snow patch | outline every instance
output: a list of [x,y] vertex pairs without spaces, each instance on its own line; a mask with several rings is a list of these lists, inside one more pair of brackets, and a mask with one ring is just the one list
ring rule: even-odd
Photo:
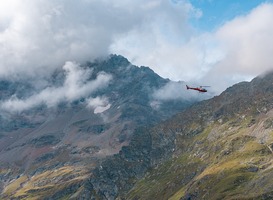
[[107,98],[105,97],[97,97],[95,98],[90,98],[87,100],[88,104],[87,102],[87,107],[90,108],[94,109],[94,114],[98,114],[104,112],[110,108],[111,106],[111,104],[109,103]]
[[107,110],[111,107],[111,104],[106,105],[108,106],[99,106],[94,109],[94,114],[98,114],[103,112]]

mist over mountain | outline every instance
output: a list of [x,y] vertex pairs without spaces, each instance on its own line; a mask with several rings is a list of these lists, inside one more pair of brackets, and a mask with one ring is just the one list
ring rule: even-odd
[[183,82],[174,82],[160,77],[147,67],[139,67],[132,65],[125,57],[114,55],[83,64],[68,62],[51,76],[35,85],[33,80],[1,81],[0,180],[1,198],[8,199],[161,199],[273,199],[271,183],[272,178],[273,126],[273,72],[269,72],[255,78],[250,82],[242,82],[228,88],[218,96],[212,98],[187,91]]
[[[79,102],[89,108],[95,110],[108,105],[108,100],[114,101],[118,98],[121,99],[126,95],[132,95],[131,104],[135,101],[156,107],[158,107],[163,103],[172,100],[194,101],[200,98],[208,98],[203,96],[185,95],[184,88],[184,83],[180,82],[172,82],[168,80],[163,80],[151,70],[146,67],[139,68],[129,63],[126,59],[119,56],[113,56],[108,60],[102,59],[92,63],[90,62],[83,65],[71,62],[66,62],[62,69],[57,70],[53,75],[38,80],[34,78],[25,80],[24,79],[6,80],[1,80],[1,91],[0,104],[2,120],[11,115],[18,114],[22,116],[36,109],[46,110],[51,109],[55,110],[62,105],[70,106]],[[173,89],[165,88],[171,85]]]
[[50,200],[54,199],[130,200],[153,199],[166,200],[220,200],[273,199],[272,179],[273,127],[273,61],[273,0],[236,1],[192,0],[157,0],[147,1],[117,0],[113,1],[87,0],[68,1],[64,0],[7,0],[0,3],[0,200]]
[[104,161],[100,167],[96,168],[86,184],[83,194],[96,199],[188,199],[273,199],[273,194],[271,182],[272,178],[272,149],[273,139],[272,135],[273,125],[273,103],[273,73],[271,72],[247,82],[239,83],[229,88],[220,95],[208,100],[198,103],[174,116],[170,119],[149,129],[143,129],[136,132],[129,146],[123,147],[119,154]]
[[[154,125],[168,118],[203,98],[208,98],[208,96],[191,93],[186,90],[184,82],[174,82],[160,77],[147,67],[139,67],[132,65],[125,57],[114,55],[81,64],[68,62],[49,76],[38,80],[34,78],[25,79],[1,80],[0,117],[0,177],[2,181],[1,188],[3,198],[27,198],[33,195],[44,198],[48,195],[56,198],[69,188],[74,191],[84,186],[84,180],[90,176],[90,171],[101,163],[106,157],[119,153],[122,147],[129,144],[137,129]],[[47,185],[54,179],[61,179],[55,183],[59,186],[52,188]],[[18,187],[10,188],[10,184],[17,184],[18,178],[20,183]],[[42,194],[45,188],[49,189],[49,194]],[[47,177],[48,172],[53,176],[51,178]],[[32,190],[36,191],[34,195]]]
[[[41,87],[35,87],[31,82],[10,82],[3,79],[1,88],[2,100],[0,147],[0,160],[1,198],[6,199],[51,199],[194,199],[272,199],[272,187],[271,189],[273,140],[272,132],[273,128],[272,102],[273,98],[273,72],[257,77],[250,82],[241,82],[229,88],[220,95],[198,103],[200,96],[183,95],[178,93],[171,95],[167,93],[177,88],[182,93],[180,86],[184,82],[174,82],[160,77],[147,67],[136,67],[121,56],[112,55],[108,58],[98,60],[81,65],[66,63],[71,71],[59,70]],[[31,102],[38,99],[46,91],[56,91],[56,101],[52,95],[53,104],[43,101],[21,109],[7,110],[4,103],[15,101]],[[80,98],[76,98],[69,92],[72,87],[80,89],[76,92]],[[106,78],[102,85],[95,87],[100,75]],[[80,90],[90,84],[87,91],[88,95]],[[12,97],[16,93],[16,98]]]

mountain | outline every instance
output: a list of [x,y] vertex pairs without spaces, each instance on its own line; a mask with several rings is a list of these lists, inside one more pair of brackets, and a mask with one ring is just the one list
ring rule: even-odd
[[272,178],[273,158],[272,160],[273,146],[273,72],[258,77],[249,82],[243,82],[230,87],[220,95],[208,100],[200,102],[181,112],[164,122],[151,128],[137,130],[128,146],[124,146],[120,152],[102,162],[92,173],[78,197],[83,199],[87,197],[91,199],[175,199],[181,200],[214,199],[273,199]]
[[[0,182],[1,199],[56,199],[74,196],[85,196],[87,182],[89,177],[95,174],[105,160],[111,160],[113,155],[119,155],[120,150],[125,146],[130,149],[129,144],[138,137],[138,130],[141,130],[165,120],[194,103],[197,99],[187,98],[183,99],[179,98],[162,99],[156,94],[170,84],[178,85],[177,91],[185,85],[181,82],[177,83],[160,77],[147,67],[138,67],[133,65],[123,56],[112,55],[105,59],[100,59],[77,66],[73,63],[67,63],[63,69],[59,69],[44,80],[28,79],[0,80],[0,100],[1,104],[0,123]],[[147,142],[143,140],[143,146]],[[146,138],[139,138],[141,141]]]
[[[111,80],[106,86],[92,92],[88,95],[69,102],[59,102],[57,106],[37,105],[30,109],[19,112],[1,112],[0,157],[0,177],[1,199],[162,199],[196,200],[201,199],[273,199],[273,191],[271,181],[273,177],[272,169],[273,137],[273,72],[257,77],[250,82],[239,83],[229,88],[221,94],[210,99],[194,104],[192,99],[160,99],[157,92],[167,88],[171,81],[160,77],[147,67],[137,67],[132,65],[123,57],[114,55],[106,59],[87,63],[81,66],[85,70],[92,69],[92,73],[87,77],[86,82],[93,81],[101,74],[111,74]],[[14,94],[23,100],[40,90],[30,82],[14,82],[1,80],[1,102],[8,102]],[[59,70],[49,80],[50,88],[56,85],[62,86],[66,79],[66,74]],[[88,107],[88,99],[95,100],[103,99],[105,104],[96,104],[100,106]]]

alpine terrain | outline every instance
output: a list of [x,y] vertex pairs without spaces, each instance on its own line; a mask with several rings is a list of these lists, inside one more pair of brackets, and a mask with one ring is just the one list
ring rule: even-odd
[[210,200],[217,199],[273,199],[272,177],[273,179],[273,159],[272,155],[273,147],[273,72],[266,75],[260,76],[249,82],[243,82],[230,87],[220,95],[213,98],[196,104],[166,121],[152,128],[139,130],[134,134],[129,146],[124,146],[118,154],[106,160],[94,170],[85,185],[85,189],[81,197],[88,197],[92,199],[162,199],[179,200],[206,199]]
[[[197,99],[191,98],[163,98],[161,94],[165,88],[174,85],[179,92],[184,90],[184,84],[180,82],[174,82],[160,77],[147,67],[137,67],[129,63],[127,59],[121,56],[112,55],[107,58],[97,60],[80,65],[69,62],[61,69],[57,70],[45,81],[18,79],[10,80],[0,79],[0,99],[1,103],[0,126],[0,185],[1,199],[57,199],[80,198],[85,199],[92,196],[99,199],[104,197],[103,192],[93,193],[93,189],[89,189],[88,181],[93,175],[97,176],[97,170],[101,169],[101,163],[105,160],[116,159],[111,155],[118,154],[122,147],[127,145],[137,137],[139,128],[154,125],[191,105]],[[108,197],[113,199],[118,193],[117,189]],[[144,170],[139,166],[140,173],[135,176],[142,177]],[[124,170],[126,166],[116,166],[116,169]],[[141,137],[142,145],[146,145],[146,139]],[[132,155],[132,159],[137,160],[137,156]],[[98,179],[97,184],[103,184]],[[133,186],[129,185],[126,191]],[[144,150],[140,145],[139,150]],[[108,176],[104,181],[108,181]]]
[[[81,67],[93,70],[87,80],[96,81],[99,75],[111,74],[111,78],[105,87],[92,91],[88,97],[78,99],[70,103],[59,103],[57,108],[44,105],[38,105],[30,109],[14,112],[3,111],[1,118],[1,169],[0,173],[1,183],[1,199],[152,199],[188,200],[201,199],[273,199],[273,190],[271,181],[273,177],[273,72],[255,78],[250,82],[239,83],[229,88],[218,96],[193,104],[194,99],[165,99],[158,93],[171,82],[161,78],[148,68],[133,66],[122,56],[112,56],[105,60],[88,63]],[[1,86],[1,95],[8,97],[12,94],[18,94],[17,98],[26,99],[24,91],[35,92],[31,85],[11,82],[3,80]],[[62,72],[56,72],[49,83],[62,85],[67,80]],[[2,99],[3,105],[11,100]],[[95,99],[104,103],[92,103]]]

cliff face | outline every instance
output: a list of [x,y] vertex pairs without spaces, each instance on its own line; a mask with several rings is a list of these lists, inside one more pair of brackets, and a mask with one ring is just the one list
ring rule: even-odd
[[155,127],[147,130],[140,130],[135,136],[128,147],[124,147],[119,154],[102,163],[94,172],[86,184],[85,194],[95,199],[227,199],[272,199],[273,190],[271,182],[272,178],[273,114],[273,72],[261,77],[257,77],[249,83],[240,83],[228,89],[220,95],[211,99],[197,104]]

